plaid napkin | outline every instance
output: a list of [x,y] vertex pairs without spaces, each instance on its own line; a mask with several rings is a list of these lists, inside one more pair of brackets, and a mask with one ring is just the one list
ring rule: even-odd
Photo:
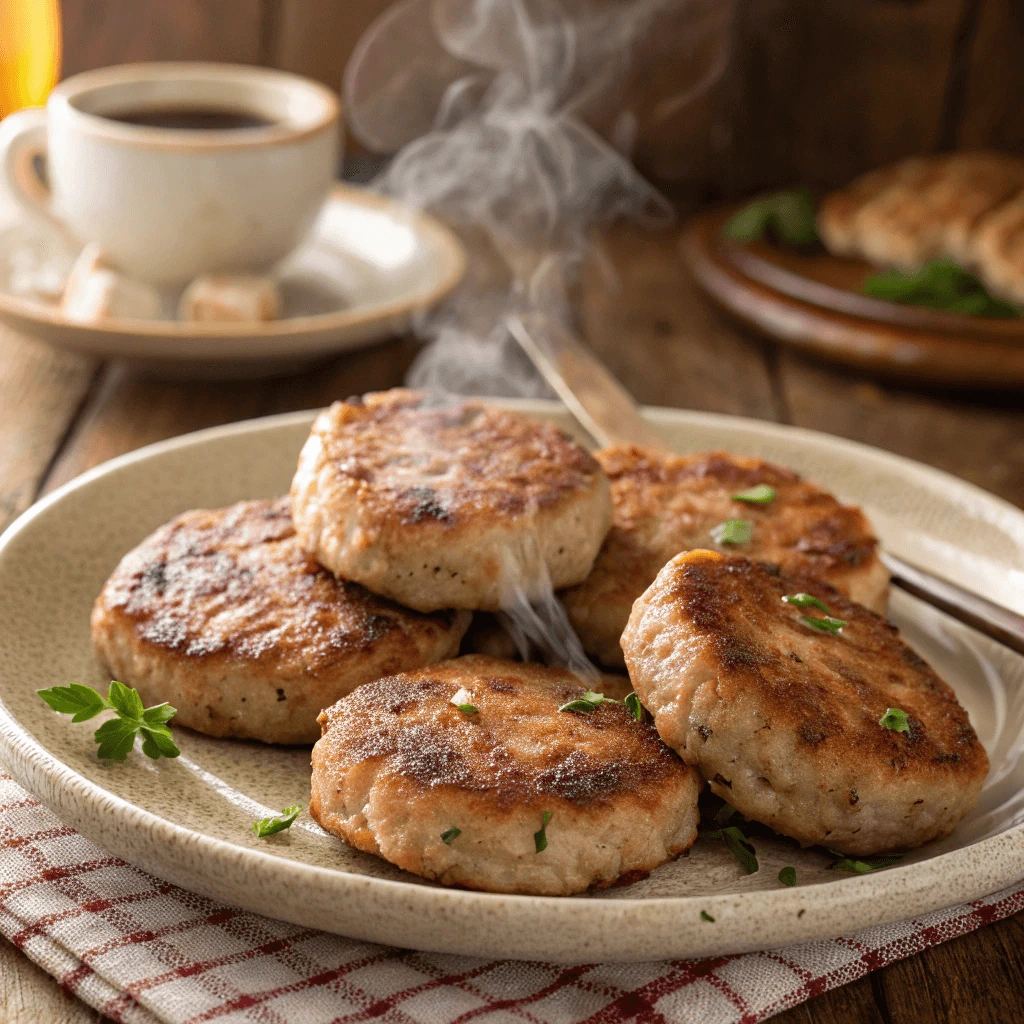
[[386,948],[272,920],[197,896],[134,868],[69,828],[0,770],[0,931],[70,992],[114,1020],[142,1024],[198,1024],[202,1022],[297,1024],[381,1020],[393,1024],[454,1024],[458,1022],[550,1024],[616,1024],[636,1018],[650,1024],[699,1021],[703,1024],[752,1024],[889,963],[1024,909],[1024,883],[965,905],[847,937],[755,953],[692,960],[568,967],[542,963],[495,961]]

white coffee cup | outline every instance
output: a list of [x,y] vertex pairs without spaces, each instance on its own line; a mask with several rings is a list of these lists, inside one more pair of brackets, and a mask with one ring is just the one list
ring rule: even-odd
[[[136,279],[161,286],[180,286],[198,274],[268,270],[292,251],[310,227],[332,184],[340,154],[339,103],[335,94],[321,84],[284,72],[257,67],[200,63],[150,63],[106,68],[75,75],[52,91],[45,109],[31,108],[10,115],[0,125],[0,166],[10,191],[27,209],[48,219],[80,243],[94,242],[119,269]],[[234,112],[267,123],[256,127],[210,128],[153,127],[114,119],[121,114],[173,110]],[[36,156],[45,155],[48,187],[36,173]]]

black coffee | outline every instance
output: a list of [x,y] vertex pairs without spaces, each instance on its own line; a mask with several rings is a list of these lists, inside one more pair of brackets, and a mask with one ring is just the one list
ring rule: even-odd
[[108,119],[127,124],[168,129],[201,130],[229,130],[262,128],[270,126],[274,121],[251,112],[241,110],[177,107],[160,108],[139,108],[105,114]]

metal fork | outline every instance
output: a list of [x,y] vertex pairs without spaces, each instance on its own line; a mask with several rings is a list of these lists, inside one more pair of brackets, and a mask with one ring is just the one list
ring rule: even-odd
[[[600,447],[616,443],[630,443],[663,448],[664,442],[639,414],[635,401],[612,374],[576,336],[548,317],[525,315],[512,316],[508,322],[509,330],[545,379]],[[932,572],[913,565],[888,552],[880,552],[880,557],[892,576],[892,584],[1024,656],[1024,617]]]

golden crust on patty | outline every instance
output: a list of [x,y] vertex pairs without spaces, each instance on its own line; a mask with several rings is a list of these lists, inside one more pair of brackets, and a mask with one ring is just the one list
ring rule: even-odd
[[318,712],[361,684],[382,675],[451,657],[471,619],[468,613],[417,614],[376,596],[358,585],[338,580],[303,553],[295,538],[287,500],[243,502],[226,509],[191,511],[163,526],[122,559],[97,599],[91,620],[96,655],[113,676],[138,689],[147,704],[167,701],[179,710],[174,722],[214,736],[244,737],[279,743],[313,742],[319,736]]
[[[613,523],[587,580],[560,596],[587,652],[609,668],[624,664],[619,641],[635,600],[648,588],[667,561],[682,550],[712,547],[710,531],[728,518],[744,519],[753,522],[753,540],[737,549],[744,555],[818,574],[849,596],[883,613],[887,601],[888,575],[878,558],[872,528],[859,508],[841,505],[835,498],[784,468],[763,461],[717,452],[680,456],[632,446],[613,446],[595,455],[611,481]],[[773,487],[777,497],[765,506],[735,501],[732,496],[762,483]]]
[[[651,724],[636,722],[622,704],[605,702],[588,714],[558,710],[588,689],[567,671],[479,656],[467,656],[420,670],[380,679],[322,713],[323,738],[314,746],[311,813],[322,826],[361,850],[384,857],[401,868],[444,883],[500,892],[568,894],[646,873],[688,848],[696,837],[698,778],[660,741]],[[548,814],[547,848],[539,852],[535,838]],[[476,712],[461,712],[452,701],[475,706]],[[440,837],[454,827],[460,833],[447,843]]]
[[398,389],[337,403],[319,416],[302,451],[292,489],[292,511],[303,548],[338,575],[423,612],[448,607],[495,610],[502,605],[502,566],[511,558],[520,568],[525,590],[542,593],[549,579],[556,588],[581,581],[587,574],[610,522],[608,483],[595,459],[556,427],[472,400],[441,404],[420,392]]
[[[674,558],[636,604],[622,640],[635,691],[652,714],[661,737],[710,781],[712,790],[745,815],[806,844],[819,843],[848,854],[864,855],[917,845],[948,834],[975,803],[988,770],[987,756],[954,693],[883,618],[848,600],[814,576],[710,551],[692,551]],[[803,617],[822,618],[821,609],[784,602],[784,595],[810,594],[846,623],[838,634],[813,628]],[[907,714],[910,731],[894,731],[879,724],[890,707]]]

